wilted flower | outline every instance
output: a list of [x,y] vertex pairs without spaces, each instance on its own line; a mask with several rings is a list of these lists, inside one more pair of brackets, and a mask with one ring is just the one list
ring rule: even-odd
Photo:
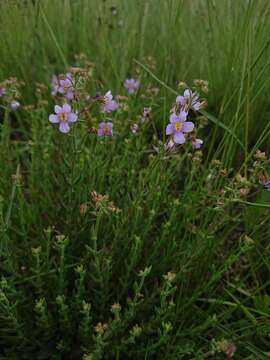
[[102,105],[102,112],[109,113],[117,109],[118,108],[118,104],[114,99],[113,101],[113,97],[110,90],[104,96],[102,99],[103,104]]
[[113,134],[113,123],[111,122],[102,122],[99,124],[98,135],[99,137],[108,136],[112,136]]
[[203,144],[203,140],[199,139],[196,139],[192,141],[192,146],[194,150],[197,149],[201,148],[202,144]]
[[144,123],[147,118],[149,118],[151,113],[152,109],[151,107],[145,107],[143,111],[143,116],[141,118],[141,123]]
[[166,151],[170,152],[174,150],[176,147],[176,145],[172,139],[170,139],[164,146]]
[[201,89],[204,93],[208,93],[209,87],[209,82],[207,80],[197,79],[195,81],[194,79],[194,84]]
[[227,357],[228,360],[232,360],[233,357],[237,349],[235,344],[232,342],[225,339],[223,339],[217,343],[219,349],[225,353]]
[[166,130],[166,135],[173,135],[173,141],[178,144],[184,144],[186,140],[185,137],[185,133],[189,133],[190,132],[194,129],[194,125],[193,122],[186,121],[187,114],[185,111],[181,111],[179,115],[177,115],[174,113],[171,114],[170,119],[170,124],[167,125]]
[[137,133],[137,132],[139,128],[138,124],[134,123],[136,124],[131,125],[131,131],[133,134]]
[[65,97],[69,100],[73,100],[74,98],[74,89],[72,75],[70,73],[66,74],[66,79],[61,79],[59,82],[58,92],[59,92],[65,95]]
[[67,133],[71,130],[70,129],[69,123],[72,123],[77,121],[77,114],[71,111],[71,106],[68,104],[64,104],[62,107],[58,105],[57,104],[54,108],[55,114],[51,114],[49,117],[49,121],[52,123],[59,123],[59,130],[63,133]]
[[140,84],[140,82],[139,81],[132,78],[133,79],[126,79],[124,83],[125,88],[126,88],[129,93],[133,93],[139,88]]
[[59,81],[56,75],[53,75],[51,83],[52,90],[51,91],[51,95],[54,96],[58,93],[59,89]]
[[199,98],[197,94],[192,92],[190,89],[186,89],[183,96],[180,95],[176,97],[176,103],[180,104],[180,105],[183,109],[187,110],[190,108],[195,111],[197,111],[200,109],[201,105]]
[[268,180],[264,182],[264,185],[267,190],[270,191],[270,180]]
[[12,100],[10,104],[10,107],[12,111],[16,111],[20,106],[20,103],[18,101],[14,100]]

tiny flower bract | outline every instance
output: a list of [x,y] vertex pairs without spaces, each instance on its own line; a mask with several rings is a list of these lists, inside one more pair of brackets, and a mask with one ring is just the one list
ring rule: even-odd
[[167,125],[166,130],[166,135],[172,135],[173,139],[173,141],[177,144],[184,144],[186,140],[185,137],[185,133],[189,133],[190,132],[194,129],[194,125],[193,122],[186,121],[187,115],[186,111],[181,111],[179,115],[177,115],[174,113],[171,114],[170,119],[170,124]]
[[109,136],[110,138],[113,134],[113,123],[111,122],[102,122],[99,124],[98,135],[100,137]]
[[54,108],[55,114],[51,114],[49,117],[49,121],[52,123],[59,123],[59,128],[60,132],[64,133],[68,133],[70,131],[70,127],[69,124],[77,121],[77,114],[71,111],[71,106],[68,104],[64,104],[62,107],[58,105],[57,104]]

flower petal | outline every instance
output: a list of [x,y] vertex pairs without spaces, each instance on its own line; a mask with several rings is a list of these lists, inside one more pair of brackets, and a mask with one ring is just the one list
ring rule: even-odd
[[71,111],[71,106],[69,104],[65,103],[62,108],[65,113],[70,113]]
[[52,123],[59,123],[59,120],[57,115],[53,114],[52,113],[49,117],[49,121]]
[[173,134],[173,128],[172,124],[168,124],[166,128],[166,135],[170,135]]
[[184,96],[183,96],[180,95],[176,97],[176,103],[178,103],[182,105],[184,105],[186,100]]
[[174,122],[179,121],[178,116],[174,113],[173,112],[170,116],[170,122],[172,123],[176,123]]
[[187,113],[188,112],[182,111],[181,111],[178,117],[178,121],[183,122],[185,122],[186,121]]
[[77,115],[78,114],[71,112],[68,117],[68,122],[76,122],[77,120]]
[[186,89],[184,92],[184,96],[187,100],[188,99],[191,97],[193,96],[191,95],[193,95],[191,90],[190,89]]
[[65,97],[69,100],[73,100],[74,98],[74,94],[72,90],[70,90],[66,93]]
[[186,121],[188,122],[184,122],[182,127],[182,131],[185,133],[189,133],[189,132],[193,131],[194,127],[194,123],[192,122]]
[[70,127],[68,123],[69,122],[61,122],[59,128],[60,132],[64,133],[68,133],[70,131]]
[[59,112],[61,112],[62,108],[58,105],[55,105],[54,110],[57,115]]
[[112,100],[113,97],[111,93],[111,90],[109,90],[109,91],[105,93],[105,97],[109,100]]
[[180,144],[184,144],[186,140],[184,134],[182,132],[178,132],[174,134],[173,139],[175,143]]

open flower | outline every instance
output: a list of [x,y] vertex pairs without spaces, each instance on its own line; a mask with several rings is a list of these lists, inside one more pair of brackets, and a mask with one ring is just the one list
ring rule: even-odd
[[130,94],[135,92],[139,87],[140,86],[140,82],[139,81],[132,78],[133,79],[127,79],[124,81],[124,85],[127,90]]
[[66,74],[66,78],[65,79],[61,79],[59,82],[58,92],[59,92],[65,96],[68,100],[73,100],[74,98],[74,89],[72,75],[70,74]]
[[171,114],[170,119],[170,124],[167,125],[166,130],[166,135],[172,135],[173,139],[173,141],[177,144],[184,144],[186,140],[185,137],[185,133],[189,133],[190,132],[194,129],[194,125],[193,122],[186,121],[187,114],[185,111],[181,111],[179,115],[177,115],[174,113]]
[[102,122],[99,124],[98,135],[100,137],[109,136],[113,136],[113,123],[111,122]]
[[106,113],[110,113],[118,108],[118,104],[114,99],[113,101],[113,97],[110,90],[104,96],[102,99],[102,106],[101,111]]
[[59,123],[59,130],[63,133],[67,133],[71,130],[69,124],[77,121],[77,114],[71,111],[71,106],[68,104],[64,104],[62,107],[58,105],[57,104],[54,108],[55,114],[51,114],[49,117],[49,121],[52,123]]
[[190,89],[186,89],[184,92],[183,96],[181,95],[177,96],[176,99],[176,103],[180,104],[180,105],[183,109],[187,110],[190,108],[195,111],[198,111],[202,105],[199,100],[199,96],[195,93],[193,93]]
[[201,148],[202,144],[203,144],[203,140],[199,139],[196,139],[192,141],[192,146],[194,150],[197,149]]

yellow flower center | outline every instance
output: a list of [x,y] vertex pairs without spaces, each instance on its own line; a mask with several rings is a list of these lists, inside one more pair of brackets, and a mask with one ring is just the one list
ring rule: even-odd
[[110,130],[112,130],[107,126],[103,128],[104,133],[105,135],[109,135],[110,134]]
[[61,121],[66,121],[67,119],[67,114],[63,112],[62,111],[59,115],[60,122]]
[[67,92],[69,91],[70,87],[69,85],[64,85],[64,91]]
[[175,125],[175,129],[178,133],[182,128],[183,124],[181,122],[177,121],[176,123],[175,121],[174,127]]

